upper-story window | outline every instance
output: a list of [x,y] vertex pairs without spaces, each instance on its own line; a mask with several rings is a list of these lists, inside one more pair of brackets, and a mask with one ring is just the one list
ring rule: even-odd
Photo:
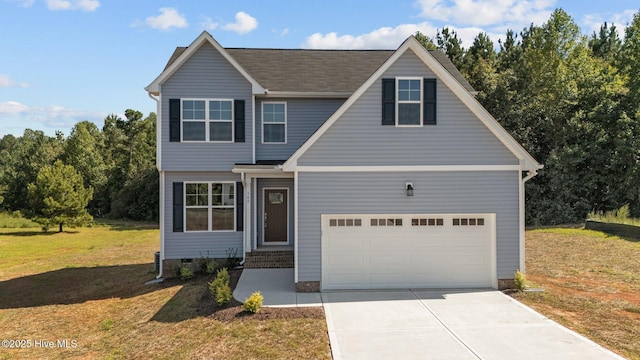
[[183,99],[181,116],[182,122],[182,141],[191,141],[232,142],[234,137],[233,114],[233,100],[225,99]]
[[274,143],[285,144],[287,141],[287,111],[285,102],[264,102],[262,105],[262,143]]
[[396,126],[422,126],[422,108],[422,90],[423,86],[422,84],[423,78],[397,78],[396,83],[397,95]]

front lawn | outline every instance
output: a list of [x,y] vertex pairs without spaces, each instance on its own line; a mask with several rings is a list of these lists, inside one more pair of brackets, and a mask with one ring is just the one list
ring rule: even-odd
[[580,333],[617,353],[632,359],[640,359],[640,241],[636,239],[626,239],[594,231],[574,229],[546,229],[528,231],[526,237],[526,276],[533,286],[544,288],[544,293],[525,293],[513,295],[519,300],[552,319]]
[[67,233],[42,233],[38,228],[0,229],[0,340],[23,340],[21,349],[0,348],[0,359],[76,359],[80,358],[137,359],[222,358],[226,359],[269,358],[331,358],[325,320],[317,317],[242,316],[220,319],[201,311],[207,278],[200,277],[188,283],[172,281],[154,285],[143,285],[153,278],[153,255],[158,247],[159,230],[128,223],[88,228],[72,229]]

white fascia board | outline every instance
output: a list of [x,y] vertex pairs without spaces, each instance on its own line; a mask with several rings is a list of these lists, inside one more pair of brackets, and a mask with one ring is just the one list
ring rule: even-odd
[[520,165],[400,165],[396,166],[296,166],[296,172],[424,172],[428,171],[437,172],[452,172],[475,171],[520,171]]
[[211,35],[207,31],[203,31],[199,37],[195,39],[179,57],[166,69],[149,85],[144,89],[153,94],[159,93],[159,86],[163,83],[181,67],[203,44],[208,43],[212,45],[224,58],[252,84],[252,90],[253,94],[264,94],[267,90],[263,87],[245,71]]
[[349,92],[306,92],[284,91],[271,91],[269,90],[260,97],[267,98],[330,98],[347,98],[353,93]]

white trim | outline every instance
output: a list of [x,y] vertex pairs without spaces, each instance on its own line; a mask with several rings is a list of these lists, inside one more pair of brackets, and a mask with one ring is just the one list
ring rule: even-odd
[[397,166],[297,166],[295,171],[302,172],[410,172],[433,171],[437,172],[458,171],[516,171],[520,170],[520,166],[516,165],[403,165]]
[[[181,142],[188,143],[235,143],[235,112],[234,99],[218,98],[180,98],[180,128]],[[225,102],[231,102],[231,120],[214,120],[210,119],[210,101]],[[204,101],[205,105],[205,119],[183,119],[184,109],[184,101]],[[205,122],[205,140],[184,140],[184,130],[183,126],[185,122]],[[231,123],[231,140],[219,140],[215,141],[210,139],[210,129],[211,123]]]
[[524,274],[526,273],[526,269],[525,262],[526,251],[525,246],[526,246],[525,239],[526,235],[525,230],[525,184],[528,180],[537,175],[537,171],[529,171],[526,176],[522,179],[522,174],[519,172],[519,238],[519,259],[520,271]]
[[[183,181],[183,233],[205,233],[210,232],[214,233],[231,232],[237,232],[237,190],[236,181]],[[187,230],[187,207],[186,200],[187,184],[208,184],[208,205],[204,206],[189,206],[189,208],[205,208],[209,211],[207,217],[208,223],[208,230]],[[213,223],[212,220],[212,209],[217,208],[231,208],[226,205],[214,206],[212,202],[212,184],[232,184],[234,192],[233,211],[233,216],[234,218],[232,230],[212,230]],[[223,195],[224,193],[224,186],[223,188]]]
[[348,98],[353,92],[319,92],[307,92],[285,91],[268,91],[260,97],[269,98],[315,98]]
[[255,117],[256,110],[255,105],[256,107],[256,96],[252,94],[252,111],[251,115],[252,127],[252,163],[255,164],[256,162],[256,121],[257,121]]
[[[263,246],[282,245],[288,245],[290,241],[289,225],[290,207],[290,196],[288,187],[262,187],[262,212],[261,210],[262,217],[262,222],[261,241]],[[286,205],[287,207],[286,222],[287,240],[283,242],[284,241],[270,242],[265,242],[265,237],[264,216],[265,212],[266,192],[268,190],[284,190],[286,193]]]
[[251,227],[250,225],[252,220],[251,217],[252,213],[251,208],[252,204],[251,197],[251,185],[253,180],[251,177],[243,175],[243,190],[244,194],[243,215],[243,240],[244,256],[247,252],[251,252]]
[[161,159],[162,151],[161,145],[162,141],[161,132],[162,127],[161,125],[162,123],[161,118],[162,120],[161,108],[160,103],[161,95],[156,96],[148,92],[149,99],[150,98],[156,102],[156,167],[160,172],[161,168]]
[[[422,77],[396,77],[395,80],[395,127],[423,127],[423,115],[424,107],[423,109],[424,99],[424,86]],[[403,81],[401,80],[419,81],[420,101],[410,100],[399,100],[399,81]],[[420,112],[419,115],[419,124],[399,124],[399,110],[400,104],[418,104]]]
[[[261,144],[270,145],[287,144],[287,122],[288,124],[287,117],[287,101],[266,101],[261,103]],[[264,119],[264,104],[280,105],[284,105],[284,122],[273,122],[265,124]],[[265,142],[264,135],[264,125],[284,125],[284,142]]]
[[299,191],[298,176],[299,174],[297,170],[294,174],[294,240],[294,283],[298,283],[299,274],[298,257],[299,229],[298,217],[299,207],[299,203],[298,199]]
[[210,44],[252,85],[252,93],[257,94],[263,94],[267,92],[267,90],[248,74],[208,32],[203,31],[173,63],[168,67],[149,85],[144,89],[155,95],[158,95],[160,90],[160,86],[180,68],[200,47],[206,43]]
[[375,83],[379,80],[382,76],[407,50],[411,49],[436,75],[446,85],[450,88],[489,129],[522,163],[522,170],[534,170],[542,167],[520,144],[516,142],[461,84],[411,35],[387,60],[382,66],[361,85],[307,141],[285,162],[284,167],[285,171],[294,171],[297,166],[297,161],[358,99]]
[[253,187],[252,192],[255,197],[253,202],[252,213],[254,214],[252,223],[253,231],[252,235],[253,237],[253,249],[257,249],[257,237],[258,239],[257,232],[257,207],[258,209],[257,200],[258,195],[257,190],[257,181],[253,181]]

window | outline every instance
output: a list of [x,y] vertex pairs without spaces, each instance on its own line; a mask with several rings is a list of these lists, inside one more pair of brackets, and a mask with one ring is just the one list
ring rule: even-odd
[[182,99],[182,141],[189,141],[231,142],[233,138],[233,100],[219,99]]
[[235,230],[235,183],[231,182],[227,182],[213,183],[206,182],[202,183],[185,183],[185,231],[231,231]]
[[396,78],[397,99],[396,122],[396,126],[422,126],[422,78]]
[[278,143],[282,144],[286,143],[286,126],[287,124],[286,103],[266,102],[262,104],[262,143]]

